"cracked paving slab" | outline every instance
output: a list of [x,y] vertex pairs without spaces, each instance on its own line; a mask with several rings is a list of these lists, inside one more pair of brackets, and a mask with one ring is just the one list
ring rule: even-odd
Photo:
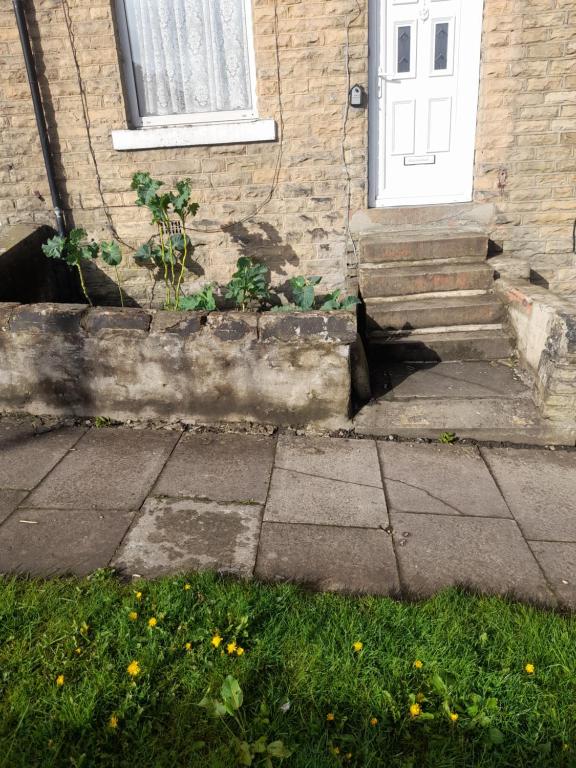
[[170,498],[147,498],[140,515],[129,532],[111,565],[126,574],[153,577],[189,571],[213,570],[245,576],[251,576],[254,570],[263,508],[259,505],[224,503],[194,499]]
[[379,442],[378,449],[382,464],[385,485],[391,509],[398,511],[485,517],[512,518],[508,507],[477,449],[471,446],[402,443],[394,444]]

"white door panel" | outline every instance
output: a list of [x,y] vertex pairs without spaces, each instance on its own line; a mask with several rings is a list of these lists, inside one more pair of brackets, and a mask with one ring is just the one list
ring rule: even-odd
[[472,200],[473,171],[479,76],[483,0],[372,0],[370,24],[370,54],[371,76],[370,101],[370,204],[378,206],[412,205]]

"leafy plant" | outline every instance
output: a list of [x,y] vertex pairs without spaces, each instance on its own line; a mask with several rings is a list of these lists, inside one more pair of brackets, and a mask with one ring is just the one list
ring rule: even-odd
[[441,444],[452,444],[456,443],[458,438],[455,433],[451,432],[443,432],[438,439]]
[[78,273],[82,290],[85,297],[91,306],[92,302],[88,294],[81,265],[83,261],[91,261],[97,259],[99,252],[99,245],[94,241],[87,241],[87,232],[83,229],[79,228],[75,228],[65,237],[58,235],[50,239],[42,245],[42,251],[49,258],[62,260],[70,266],[76,269]]
[[237,760],[240,765],[249,766],[259,763],[267,768],[272,768],[274,758],[284,759],[289,757],[292,753],[281,740],[268,741],[267,735],[262,735],[253,741],[250,737],[253,725],[262,727],[269,724],[268,711],[265,704],[261,704],[259,715],[251,725],[240,711],[244,701],[243,692],[237,680],[232,676],[228,674],[222,685],[220,692],[220,699],[213,698],[206,696],[198,705],[204,708],[213,716],[224,720],[227,716],[233,718],[236,727],[234,731],[226,725],[233,739]]
[[253,302],[262,302],[269,297],[269,284],[267,274],[268,271],[266,266],[256,262],[249,257],[241,257],[237,262],[237,270],[233,275],[227,287],[226,298],[231,298],[242,311],[246,310],[247,305]]
[[118,267],[122,261],[122,255],[118,243],[114,242],[106,242],[104,241],[100,243],[100,253],[103,261],[109,266],[113,267],[115,272],[119,291],[121,306],[124,307],[124,299]]
[[[182,282],[188,258],[194,251],[194,247],[187,233],[188,218],[196,216],[200,204],[191,201],[192,188],[190,179],[179,180],[175,185],[176,191],[160,192],[163,182],[153,179],[148,172],[139,172],[133,175],[131,187],[137,194],[136,204],[140,207],[146,207],[151,213],[152,223],[157,227],[157,243],[150,242],[142,246],[135,255],[135,260],[140,265],[150,263],[160,269],[165,286],[165,309],[177,309],[180,304]],[[174,232],[175,222],[180,231]]]
[[198,310],[213,311],[217,309],[214,293],[214,289],[212,284],[207,284],[202,290],[189,296],[181,296],[179,302],[179,309],[184,310]]
[[320,309],[324,311],[343,310],[348,310],[360,303],[358,298],[354,296],[348,296],[344,298],[341,298],[341,290],[338,289],[329,294],[321,306]]
[[321,282],[322,278],[319,276],[303,277],[305,276],[298,276],[293,278],[289,282],[292,290],[295,303],[298,309],[305,311],[313,309],[316,300],[315,291],[316,286]]

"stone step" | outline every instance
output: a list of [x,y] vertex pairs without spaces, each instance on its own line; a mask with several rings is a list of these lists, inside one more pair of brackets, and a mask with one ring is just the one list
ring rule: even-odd
[[485,263],[457,264],[435,264],[431,262],[424,262],[417,265],[404,265],[389,267],[361,265],[359,269],[359,284],[364,299],[395,296],[404,296],[424,293],[466,290],[487,290],[493,285],[493,274],[491,268]]
[[514,340],[512,334],[506,329],[499,327],[477,327],[471,326],[470,330],[437,328],[425,333],[409,333],[404,336],[392,337],[385,332],[372,332],[368,339],[368,350],[371,358],[377,360],[424,362],[440,361],[497,360],[509,358],[514,352]]
[[454,259],[460,261],[481,261],[487,258],[488,250],[488,238],[485,232],[428,230],[418,229],[404,232],[383,232],[366,234],[360,238],[360,259],[362,264],[397,262],[410,262],[441,259]]
[[505,319],[505,307],[501,300],[493,294],[486,293],[478,295],[458,295],[439,298],[433,297],[399,299],[392,301],[383,301],[376,299],[366,299],[366,308],[367,326],[369,330],[384,329],[417,329],[441,326],[478,325],[498,323]]

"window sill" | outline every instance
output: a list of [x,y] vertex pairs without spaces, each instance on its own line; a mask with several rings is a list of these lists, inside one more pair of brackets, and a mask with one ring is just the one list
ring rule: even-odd
[[112,131],[113,148],[120,151],[193,146],[204,146],[222,144],[238,144],[255,142],[272,141],[276,139],[276,122],[272,119],[256,119],[254,120],[241,120],[218,123],[204,123],[123,130]]

